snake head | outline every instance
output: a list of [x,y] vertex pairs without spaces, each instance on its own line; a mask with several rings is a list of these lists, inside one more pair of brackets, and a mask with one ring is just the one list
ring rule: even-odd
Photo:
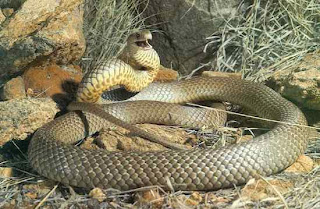
[[137,69],[151,71],[158,71],[160,64],[160,59],[157,53],[153,48],[149,42],[152,38],[151,32],[148,30],[141,30],[130,35],[127,40],[127,44],[126,45],[121,53],[118,58],[130,65],[133,69]]
[[152,49],[152,47],[150,43],[149,43],[152,39],[152,35],[150,31],[148,30],[141,30],[141,31],[134,33],[129,36],[127,41],[127,45],[135,45],[133,46],[140,48],[138,49],[148,50]]

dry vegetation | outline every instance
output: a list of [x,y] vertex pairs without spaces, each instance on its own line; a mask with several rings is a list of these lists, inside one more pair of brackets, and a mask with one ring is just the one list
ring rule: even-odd
[[134,31],[139,30],[143,25],[143,21],[138,10],[138,6],[144,1],[132,1],[128,0],[114,1],[100,0],[102,1],[90,0],[85,0],[84,32],[86,39],[86,51],[81,63],[84,70],[87,71],[97,66],[105,60],[118,55],[124,45],[126,37]]
[[[209,42],[206,47],[209,47],[215,44],[218,50],[213,54],[215,61],[211,63],[214,69],[221,71],[241,71],[245,77],[252,80],[261,81],[266,79],[275,71],[281,70],[295,64],[306,54],[319,48],[320,44],[320,27],[319,23],[320,19],[320,4],[318,0],[274,0],[268,1],[258,0],[254,0],[252,5],[246,10],[244,14],[240,13],[237,15],[225,20],[225,24],[223,28],[215,34],[208,38]],[[242,8],[243,4],[238,7]]]
[[[239,68],[248,79],[259,80],[264,80],[274,71],[294,64],[301,56],[319,47],[319,38],[320,3],[316,0],[277,0],[266,1],[254,0],[253,3],[243,16],[238,16],[228,19],[220,32],[208,38],[209,42],[207,47],[213,44],[219,48],[212,56],[216,61],[211,63],[214,68],[223,71],[234,71]],[[31,195],[36,193],[30,185],[36,185],[44,179],[32,173],[27,161],[25,150],[17,149],[17,153],[0,153],[5,156],[9,155],[9,161],[2,161],[1,166],[7,166],[14,167],[18,175],[11,178],[0,178],[0,208],[16,205],[19,207],[35,205],[48,206],[48,208],[133,208],[138,206],[131,193],[112,191],[107,191],[107,199],[101,203],[95,199],[89,198],[87,191],[77,190],[76,193],[62,186],[44,186],[43,191],[36,196]],[[139,3],[130,0],[114,1],[101,0],[103,1],[86,0],[85,11],[86,9],[85,33],[87,40],[87,49],[82,61],[82,65],[85,70],[91,69],[102,61],[117,54],[123,45],[125,37],[133,31],[143,26],[143,21],[137,10]],[[272,198],[266,198],[259,201],[234,201],[241,197],[239,188],[211,193],[231,201],[229,202],[216,202],[204,201],[193,207],[180,198],[181,192],[163,193],[163,208],[172,208],[175,202],[176,208],[306,208],[311,209],[320,208],[320,172],[318,167],[308,174],[300,175],[279,174],[274,177],[288,179],[294,181],[294,188],[282,195]],[[308,146],[307,154],[315,160],[319,158],[320,146],[316,141]],[[144,208],[152,208],[147,203]]]

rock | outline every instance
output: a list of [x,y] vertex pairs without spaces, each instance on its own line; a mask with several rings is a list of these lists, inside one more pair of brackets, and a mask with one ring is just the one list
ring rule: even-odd
[[54,61],[59,64],[66,64],[80,59],[85,49],[85,41],[82,31],[83,13],[82,4],[83,0],[63,0],[59,1],[53,0],[45,0],[41,1],[35,0],[27,0],[15,14],[12,18],[7,19],[0,33],[0,81],[17,73],[27,66],[31,63],[36,61],[49,59]]
[[299,157],[296,162],[286,169],[285,172],[302,173],[308,173],[313,169],[314,165],[314,164],[313,160],[309,157],[305,155],[303,155]]
[[49,98],[44,98],[34,99],[28,98],[30,99],[18,99],[2,102],[0,102],[0,110],[1,114],[0,123],[0,146],[4,144],[8,141],[12,139],[25,139],[28,135],[33,133],[37,129],[54,118],[55,114],[59,111],[56,104],[53,100]]
[[1,93],[1,99],[4,100],[17,99],[21,99],[26,97],[26,94],[24,82],[23,78],[20,76],[17,77],[12,79],[5,84]]
[[267,84],[278,92],[282,95],[290,100],[295,102],[303,107],[315,110],[320,110],[320,58],[319,60],[320,52],[306,55],[298,64],[291,67],[287,69],[276,72],[270,79]]
[[153,33],[154,38],[153,39],[152,44],[159,54],[162,62],[165,66],[171,66],[182,74],[188,74],[195,68],[199,67],[200,63],[204,63],[208,62],[205,52],[203,53],[204,47],[208,42],[207,38],[217,31],[219,27],[226,20],[223,18],[230,18],[230,16],[236,14],[239,1],[233,0],[219,1],[219,3],[214,3],[211,1],[175,0],[155,0],[148,2],[148,7],[141,7],[145,10],[143,14],[146,19],[145,21],[147,25],[152,25],[160,33]]
[[0,8],[11,8],[16,9],[20,7],[26,0],[1,0],[0,3]]
[[51,97],[57,102],[65,100],[72,100],[75,93],[78,85],[82,78],[82,73],[80,67],[75,65],[61,65],[61,66],[54,64],[45,64],[29,68],[23,75],[25,86],[27,90],[28,96],[37,97]]

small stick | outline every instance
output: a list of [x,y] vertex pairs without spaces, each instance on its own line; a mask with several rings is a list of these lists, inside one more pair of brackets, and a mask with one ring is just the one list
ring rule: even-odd
[[56,189],[57,188],[59,184],[55,185],[51,191],[43,198],[35,208],[35,209],[39,209],[42,205],[49,197]]
[[84,111],[94,114],[111,122],[130,131],[135,134],[148,140],[162,145],[165,147],[172,149],[179,150],[185,150],[189,149],[186,146],[178,144],[172,143],[162,139],[161,137],[157,136],[135,126],[117,118],[105,111],[99,106],[95,104],[79,102],[73,102],[68,105],[68,110],[72,110],[73,111],[77,110]]

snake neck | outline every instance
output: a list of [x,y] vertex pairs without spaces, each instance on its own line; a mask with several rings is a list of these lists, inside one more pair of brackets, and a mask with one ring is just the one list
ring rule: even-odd
[[100,103],[101,96],[104,91],[110,90],[113,86],[120,85],[124,86],[128,91],[132,92],[136,92],[140,91],[145,87],[149,85],[154,79],[158,72],[158,68],[149,68],[149,70],[136,70],[130,65],[123,61],[119,59],[115,59],[104,63],[96,69],[91,72],[87,73],[82,80],[78,88],[77,96],[77,101],[82,102],[96,103]]
[[113,59],[109,61],[103,63],[95,69],[85,75],[80,84],[78,89],[77,96],[77,101],[82,102],[99,103],[101,98],[101,94],[105,91],[110,90],[114,86],[119,85],[123,85],[128,91],[132,92],[136,92],[140,91],[145,87],[149,85],[154,79],[159,71],[160,65],[160,60],[158,55],[156,51],[152,49],[144,50],[138,50],[134,51],[129,49],[125,49],[118,59]]
[[123,74],[122,79],[120,84],[124,86],[128,91],[132,92],[136,92],[140,91],[147,86],[153,81],[157,74],[160,68],[160,61],[159,57],[157,53],[154,49],[142,50],[136,50],[133,48],[127,47],[124,51],[118,58],[129,65],[126,69],[125,67]]
[[121,85],[123,85],[127,91],[134,92],[138,92],[149,85],[154,79],[157,74],[157,72],[153,71],[132,71],[131,73],[130,71],[128,78],[123,80],[121,83]]
[[156,51],[152,48],[143,48],[139,47],[134,44],[127,44],[125,48],[122,51],[118,58],[131,66],[136,70],[141,70],[154,71],[154,70],[158,71],[160,66],[160,60],[159,56]]

